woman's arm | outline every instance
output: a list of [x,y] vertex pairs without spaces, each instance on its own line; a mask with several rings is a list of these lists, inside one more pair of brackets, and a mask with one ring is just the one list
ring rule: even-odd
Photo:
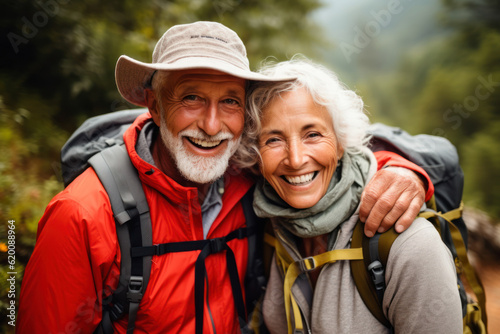
[[450,252],[444,244],[434,226],[424,219],[420,218],[396,239],[390,250],[385,278],[387,285],[384,295],[383,308],[386,316],[393,325],[396,333],[463,333],[463,328],[461,302],[457,285],[457,279],[454,262]]

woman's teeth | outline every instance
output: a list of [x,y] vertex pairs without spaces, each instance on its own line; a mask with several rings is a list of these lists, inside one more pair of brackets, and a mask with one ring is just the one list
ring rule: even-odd
[[287,181],[291,184],[294,185],[298,185],[303,184],[309,182],[313,179],[315,172],[313,172],[299,176],[284,176]]

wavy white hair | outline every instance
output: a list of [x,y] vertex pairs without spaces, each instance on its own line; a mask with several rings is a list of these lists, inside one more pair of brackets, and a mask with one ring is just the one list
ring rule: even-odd
[[262,128],[261,124],[262,110],[275,98],[285,92],[294,91],[300,88],[305,88],[311,95],[315,103],[325,107],[331,115],[335,133],[340,144],[345,152],[358,153],[367,145],[369,138],[367,131],[369,124],[369,117],[365,114],[363,101],[356,93],[345,86],[332,71],[303,57],[296,57],[286,62],[267,64],[258,71],[270,77],[296,77],[296,81],[284,82],[259,82],[252,85],[247,95],[245,129],[240,146],[233,157],[233,162],[241,168],[250,168],[255,171],[260,158],[258,146],[258,139]]

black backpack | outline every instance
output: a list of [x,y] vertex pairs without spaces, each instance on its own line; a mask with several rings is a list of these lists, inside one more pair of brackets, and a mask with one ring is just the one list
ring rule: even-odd
[[[142,108],[115,112],[90,118],[77,129],[62,148],[61,155],[63,180],[66,187],[89,166],[93,168],[107,192],[113,211],[118,239],[122,256],[119,282],[117,288],[110,297],[103,301],[103,314],[101,323],[95,333],[113,333],[112,322],[118,320],[128,313],[128,334],[133,332],[138,309],[149,280],[152,256],[175,252],[202,250],[196,262],[195,283],[196,333],[203,333],[203,301],[205,268],[203,259],[212,254],[226,251],[226,261],[233,291],[233,295],[242,333],[258,330],[247,323],[246,309],[250,314],[248,318],[255,320],[251,312],[258,303],[267,283],[262,260],[262,245],[264,224],[260,223],[252,208],[253,188],[248,191],[241,201],[245,216],[247,227],[238,229],[221,238],[152,245],[151,219],[149,213],[149,207],[137,171],[131,162],[123,144],[123,134],[138,116],[149,110]],[[245,279],[246,305],[244,303],[233,252],[226,243],[235,238],[247,238],[249,244],[247,273]],[[263,322],[259,321],[254,327],[263,326]]]

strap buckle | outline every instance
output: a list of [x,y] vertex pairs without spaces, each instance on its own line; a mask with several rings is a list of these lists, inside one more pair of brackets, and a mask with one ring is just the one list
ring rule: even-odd
[[316,262],[314,258],[315,257],[309,256],[311,257],[307,257],[300,260],[299,265],[300,268],[302,272],[307,272],[316,269]]
[[370,275],[377,291],[383,290],[385,286],[384,269],[380,261],[376,261],[372,262],[367,268],[370,273]]
[[141,292],[143,285],[143,277],[141,276],[131,276],[129,282],[127,295],[127,299],[131,302],[139,303],[143,296]]
[[216,238],[212,239],[207,239],[209,240],[210,248],[210,253],[213,254],[218,253],[224,250],[225,248],[226,243],[224,239],[225,238]]

